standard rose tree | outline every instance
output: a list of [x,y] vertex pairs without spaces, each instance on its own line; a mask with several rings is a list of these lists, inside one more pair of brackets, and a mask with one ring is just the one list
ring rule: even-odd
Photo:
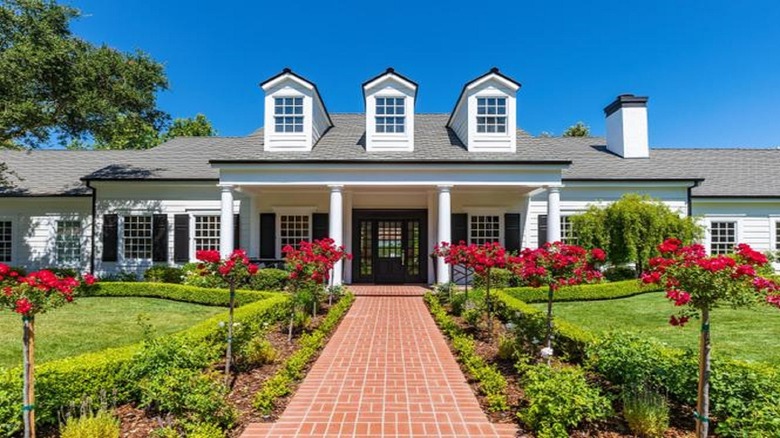
[[537,249],[524,249],[518,256],[509,258],[510,268],[514,274],[521,278],[528,284],[534,287],[546,286],[548,290],[547,311],[547,328],[545,346],[541,352],[542,357],[549,360],[552,355],[553,314],[552,307],[554,293],[561,287],[600,281],[602,276],[598,267],[606,258],[606,253],[598,247],[588,251],[581,247],[560,242],[554,242]]
[[95,278],[87,273],[83,278],[83,283],[72,277],[61,277],[48,270],[33,272],[25,276],[19,274],[8,266],[0,262],[0,287],[3,291],[0,295],[0,306],[21,315],[23,324],[23,405],[24,437],[29,438],[35,436],[34,395],[34,363],[35,315],[43,313],[73,301],[81,284],[92,286],[95,282]]
[[298,248],[288,245],[283,248],[286,266],[289,271],[289,288],[292,294],[292,304],[291,316],[288,334],[288,339],[292,341],[292,330],[296,312],[305,309],[308,305],[312,305],[312,316],[316,315],[318,297],[331,278],[333,269],[336,263],[345,260],[351,260],[351,255],[347,254],[343,247],[335,245],[335,241],[330,238],[323,238],[312,242],[304,241],[299,242]]
[[760,273],[772,271],[767,257],[745,244],[737,245],[733,254],[707,256],[704,246],[698,245],[682,246],[678,239],[668,239],[658,247],[661,256],[649,260],[651,269],[641,277],[645,283],[661,285],[666,289],[666,297],[682,310],[670,318],[671,325],[681,326],[687,323],[691,317],[698,317],[701,321],[699,363],[699,379],[697,409],[695,413],[697,436],[701,438],[707,437],[709,421],[709,380],[711,369],[710,311],[723,303],[735,307],[744,307],[763,303],[780,307],[780,287],[772,279],[763,277]]
[[225,378],[229,380],[232,357],[233,317],[235,302],[235,291],[237,287],[247,283],[258,271],[257,265],[250,263],[245,251],[237,248],[227,259],[221,259],[220,251],[212,250],[202,250],[196,252],[196,258],[200,261],[199,270],[205,274],[210,274],[218,276],[228,284],[229,288],[229,313],[225,368]]

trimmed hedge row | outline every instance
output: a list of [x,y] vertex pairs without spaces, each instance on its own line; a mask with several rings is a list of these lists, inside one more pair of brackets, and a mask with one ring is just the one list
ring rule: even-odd
[[320,349],[324,346],[326,337],[332,332],[351,306],[354,300],[354,295],[347,294],[331,307],[328,313],[319,326],[314,332],[302,335],[299,341],[299,349],[288,358],[276,374],[267,380],[256,394],[254,399],[253,406],[264,414],[270,413],[275,406],[276,400],[291,393],[295,382],[303,378],[303,370]]
[[[556,317],[554,325],[554,350],[572,362],[583,364],[603,376],[613,384],[630,388],[648,385],[661,389],[672,399],[681,404],[690,406],[695,404],[698,372],[697,360],[693,352],[672,348],[637,334],[611,333],[598,335]],[[771,365],[716,358],[713,362],[711,380],[712,415],[718,420],[716,432],[722,436],[732,437],[755,436],[780,436],[780,368]],[[497,312],[501,318],[516,325],[518,335],[525,343],[543,339],[546,327],[544,313],[507,292],[497,291],[496,296],[499,303]]]
[[[117,404],[132,401],[131,395],[138,392],[138,381],[129,377],[130,369],[143,344],[140,343],[76,356],[42,364],[36,367],[36,414],[39,425],[56,424],[58,410],[73,404],[78,406],[87,398],[98,401],[102,392],[113,398],[115,391]],[[0,436],[12,436],[21,429],[22,387],[21,370],[16,368],[9,370],[0,370]],[[280,320],[287,315],[288,297],[281,294],[263,294],[250,303],[234,310],[234,320],[251,330],[255,330],[268,323]],[[224,312],[174,335],[195,343],[203,343],[216,351],[222,349],[225,336],[224,324],[228,315]]]
[[[229,306],[229,291],[225,289],[214,289],[168,283],[136,282],[106,282],[96,284],[90,296],[113,297],[146,297],[159,298],[205,305],[225,307]],[[277,294],[270,292],[262,292],[247,290],[236,290],[236,307],[266,299]]]
[[[645,285],[637,280],[627,280],[623,281],[599,283],[595,284],[587,284],[563,287],[554,293],[554,302],[579,301],[588,301],[605,300],[625,298],[645,293],[660,291],[661,289],[655,285]],[[547,302],[548,290],[544,288],[518,287],[514,288],[503,289],[505,293],[511,296],[527,303]]]
[[470,374],[478,383],[480,391],[486,396],[488,403],[488,410],[493,411],[506,411],[509,407],[506,394],[507,382],[503,375],[493,366],[487,363],[476,351],[474,340],[470,337],[462,333],[455,321],[449,316],[435,296],[429,293],[423,297],[434,319],[441,329],[452,341],[453,347],[458,354],[458,358],[464,365]]

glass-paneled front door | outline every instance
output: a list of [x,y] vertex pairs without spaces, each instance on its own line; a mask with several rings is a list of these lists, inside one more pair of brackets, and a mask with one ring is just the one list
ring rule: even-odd
[[427,260],[424,249],[427,243],[425,232],[426,211],[369,211],[355,210],[354,222],[353,277],[356,282],[389,283],[421,283],[427,281]]

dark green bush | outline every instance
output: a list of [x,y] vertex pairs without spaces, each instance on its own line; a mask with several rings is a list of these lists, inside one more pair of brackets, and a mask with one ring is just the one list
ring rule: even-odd
[[[623,298],[659,290],[658,286],[653,285],[649,286],[643,284],[636,279],[617,282],[610,282],[563,287],[554,293],[554,302],[579,301],[604,300]],[[520,287],[516,288],[505,289],[504,292],[519,300],[529,303],[547,302],[547,296],[548,292],[547,288]]]
[[637,274],[636,270],[632,267],[628,266],[612,266],[604,270],[603,274],[605,279],[610,282],[616,282],[628,280],[637,280]]
[[[167,283],[152,283],[138,282],[130,283],[110,282],[108,283],[97,283],[97,287],[93,293],[94,296],[118,296],[151,297],[206,305],[227,307],[229,303],[229,291],[224,289],[211,289]],[[239,306],[265,299],[273,295],[273,293],[243,290],[237,290],[236,295],[236,305]]]
[[600,394],[599,389],[589,384],[581,368],[569,366],[549,366],[545,364],[519,366],[527,405],[520,410],[518,417],[542,438],[565,438],[569,436],[568,431],[584,422],[593,422],[608,418],[612,413],[610,400]]
[[148,282],[165,283],[180,284],[183,280],[183,270],[178,267],[159,265],[155,265],[146,270],[144,274],[144,280]]
[[210,274],[200,267],[201,263],[188,263],[182,266],[183,279],[182,284],[190,286],[205,288],[209,288],[224,289],[228,288],[228,284],[223,279],[218,276]]
[[[503,289],[511,287],[517,287],[519,284],[519,280],[510,270],[499,268],[492,268],[490,274],[491,290],[496,289]],[[484,289],[486,286],[486,281],[481,277],[473,274],[473,287],[479,289]]]
[[138,273],[133,272],[121,271],[116,273],[105,275],[100,277],[100,282],[135,282],[139,281]]
[[265,291],[283,291],[286,286],[289,274],[288,271],[272,268],[265,268],[259,270],[251,279],[248,288],[252,290]]
[[77,278],[80,276],[80,272],[76,269],[72,268],[60,268],[57,267],[53,268],[47,268],[56,275],[60,277],[72,277]]

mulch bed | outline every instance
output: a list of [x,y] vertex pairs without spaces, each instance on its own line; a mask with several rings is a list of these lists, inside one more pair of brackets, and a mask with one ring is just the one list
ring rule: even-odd
[[[500,424],[515,423],[518,428],[517,437],[534,437],[533,433],[525,428],[517,417],[524,395],[513,360],[502,360],[498,355],[498,339],[503,335],[511,335],[504,325],[496,320],[494,324],[494,334],[490,338],[486,327],[476,329],[466,322],[463,318],[450,314],[459,327],[474,339],[476,352],[489,363],[494,365],[504,376],[508,383],[507,396],[510,407],[509,411],[499,412],[489,412],[487,400],[479,391],[478,383],[469,375],[461,363],[461,368],[466,376],[473,392],[479,401],[483,410],[491,422]],[[573,431],[570,437],[581,438],[589,437],[608,438],[629,438],[633,437],[624,421],[619,416],[606,422],[589,425],[585,428]],[[692,413],[689,409],[672,406],[670,422],[671,426],[665,433],[664,438],[687,438],[696,436],[692,429]],[[452,347],[450,339],[444,336],[453,353],[457,358],[457,354]]]

